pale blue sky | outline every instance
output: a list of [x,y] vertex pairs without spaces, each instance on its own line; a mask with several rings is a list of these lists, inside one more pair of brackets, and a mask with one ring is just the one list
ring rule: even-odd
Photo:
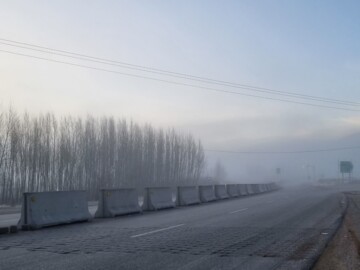
[[[4,38],[126,62],[205,77],[337,99],[360,101],[360,1],[352,1],[155,1],[23,1],[5,0],[0,3],[0,38]],[[87,115],[85,114],[124,116],[140,122],[149,122],[157,126],[173,126],[185,132],[190,132],[202,139],[206,148],[237,150],[247,149],[259,150],[259,146],[279,149],[288,143],[293,144],[295,148],[322,147],[324,142],[330,145],[335,141],[343,143],[342,138],[360,132],[360,113],[330,110],[218,93],[138,79],[19,57],[0,52],[0,91],[2,104],[6,106],[11,103],[15,108],[32,112],[53,111],[59,115],[66,114]],[[42,55],[34,52],[21,50],[0,44],[0,49]]]

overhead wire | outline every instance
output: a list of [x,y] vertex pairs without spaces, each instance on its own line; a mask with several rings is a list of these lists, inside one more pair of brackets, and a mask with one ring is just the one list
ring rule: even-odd
[[283,91],[267,88],[242,84],[196,76],[188,74],[164,70],[145,66],[131,64],[124,62],[111,60],[78,53],[41,46],[33,44],[0,38],[0,44],[25,49],[36,51],[44,53],[49,53],[60,56],[81,60],[120,67],[139,71],[185,79],[205,83],[241,89],[251,91],[259,92],[274,95],[279,95],[293,98],[329,103],[351,106],[359,106],[360,102],[355,102],[344,100],[332,99],[323,97],[315,96]]
[[291,100],[275,98],[244,93],[233,91],[214,88],[191,84],[179,82],[163,79],[134,74],[107,69],[95,67],[63,61],[42,57],[5,50],[0,49],[0,52],[2,52],[14,55],[36,59],[41,60],[57,63],[78,67],[84,68],[116,74],[122,75],[135,78],[140,78],[149,80],[162,82],[170,84],[183,86],[201,89],[209,91],[238,95],[256,98],[275,101],[285,102],[295,104],[305,105],[315,107],[348,111],[359,112],[360,109],[355,109],[340,107],[329,106],[320,104],[316,104],[303,102]]

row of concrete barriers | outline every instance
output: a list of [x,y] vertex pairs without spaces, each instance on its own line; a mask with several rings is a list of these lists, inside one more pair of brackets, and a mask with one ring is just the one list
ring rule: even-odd
[[[176,188],[166,187],[153,187],[144,189],[143,204],[139,205],[139,192],[137,188],[115,189],[101,189],[98,208],[95,214],[95,218],[106,218],[135,213],[139,213],[143,211],[151,211],[174,207],[191,205],[226,199],[263,193],[273,191],[278,189],[277,183],[268,183],[266,184],[240,184],[189,186],[180,186]],[[56,192],[46,192],[24,193],[21,216],[18,226],[24,230],[37,229],[50,226],[86,221],[90,221],[93,216],[89,213],[86,191],[58,191]],[[177,194],[173,197],[175,188]]]

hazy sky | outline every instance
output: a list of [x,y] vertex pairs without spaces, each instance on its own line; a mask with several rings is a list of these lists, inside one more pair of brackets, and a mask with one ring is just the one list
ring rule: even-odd
[[[0,38],[29,43],[128,63],[221,80],[341,100],[360,101],[360,1],[264,1],[164,1],[25,1],[3,0],[0,4]],[[3,107],[11,104],[14,108],[36,113],[50,111],[60,114],[85,115],[89,113],[96,115],[111,115],[129,118],[142,123],[147,122],[163,127],[172,126],[201,138],[206,149],[266,151],[284,151],[332,147],[360,144],[360,136],[353,135],[360,132],[360,112],[354,112],[320,108],[216,92],[136,78],[22,57],[0,52],[0,96]],[[306,163],[317,164],[320,174],[338,159],[355,159],[359,152],[349,151],[330,155],[327,165],[322,165],[322,155],[303,156],[298,158],[282,156],[244,156],[210,153],[211,162],[221,157],[232,177],[256,173],[258,161],[267,172],[277,166],[288,166],[290,161],[298,169]],[[161,78],[163,77],[125,69],[44,54],[0,44],[0,49],[135,74]],[[220,86],[209,86],[214,88],[277,98],[282,97]],[[173,81],[185,82],[179,79],[166,78]],[[185,81],[197,85],[201,83]]]

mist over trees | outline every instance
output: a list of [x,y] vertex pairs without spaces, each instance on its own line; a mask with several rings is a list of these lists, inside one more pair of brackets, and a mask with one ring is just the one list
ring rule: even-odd
[[214,177],[219,183],[224,182],[226,181],[227,175],[226,170],[222,163],[218,160],[215,165],[214,170]]
[[160,186],[197,184],[203,170],[205,161],[203,148],[200,141],[196,141],[191,135],[178,134],[174,129],[155,129],[149,124],[139,125],[131,121],[110,117],[96,118],[89,116],[85,118],[69,117],[58,118],[49,113],[43,115],[31,116],[27,113],[19,114],[11,110],[0,113],[0,204],[14,204],[20,201],[23,192],[36,191],[51,191],[80,189],[89,191],[89,199],[97,199],[99,188]]

